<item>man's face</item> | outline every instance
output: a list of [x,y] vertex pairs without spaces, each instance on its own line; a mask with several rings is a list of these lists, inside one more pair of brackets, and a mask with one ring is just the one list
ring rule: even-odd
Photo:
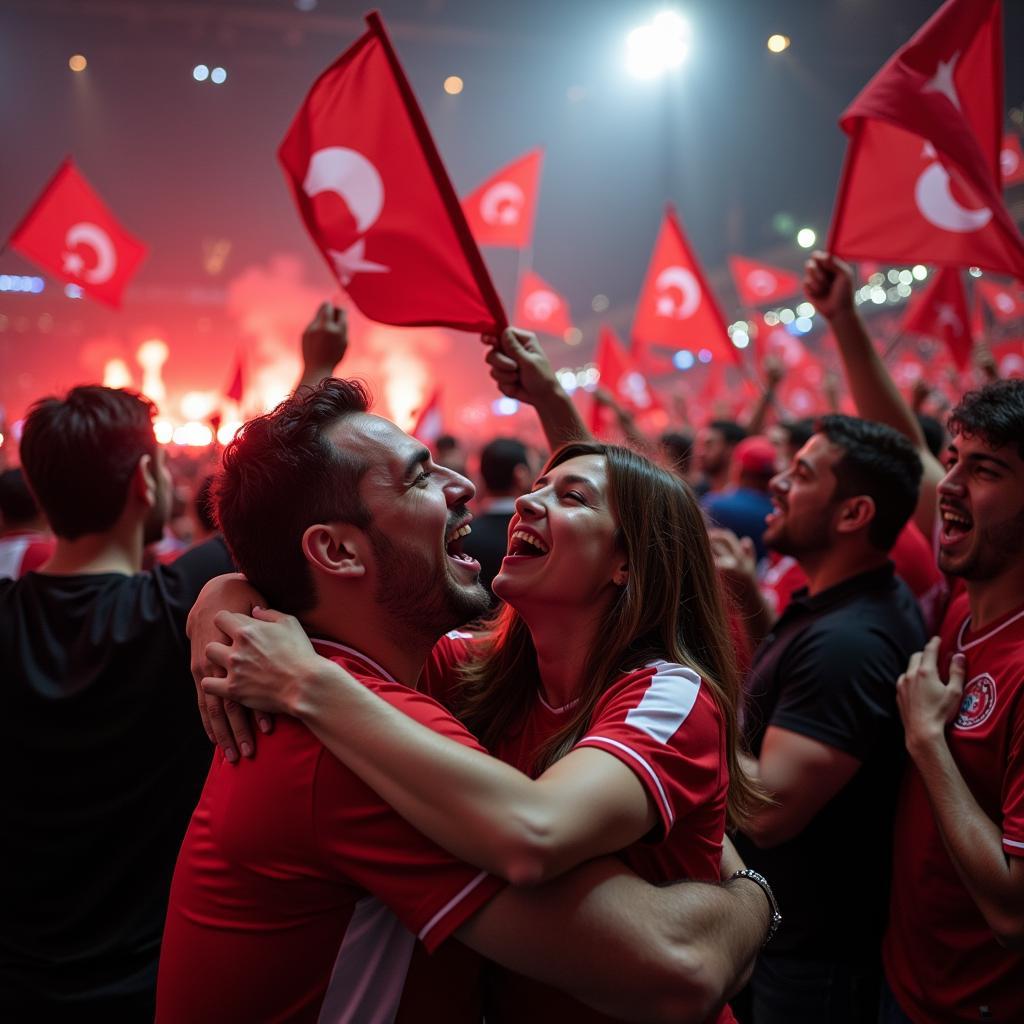
[[157,445],[152,463],[152,467],[155,484],[155,502],[143,523],[143,545],[154,543],[162,539],[164,529],[170,516],[173,498],[173,482],[167,464],[163,447]]
[[435,638],[489,610],[489,596],[479,581],[479,563],[461,553],[461,531],[472,518],[465,505],[475,495],[471,481],[432,462],[428,449],[387,420],[367,413],[346,417],[332,432],[332,440],[370,465],[360,484],[360,495],[373,517],[367,532],[372,545],[377,601],[394,616],[396,630]]
[[797,453],[789,467],[771,480],[770,489],[774,511],[767,516],[763,538],[766,546],[780,553],[797,557],[827,549],[832,543],[832,519],[837,504],[835,493],[837,483],[833,470],[843,454],[821,434],[815,434]]
[[1024,465],[1015,445],[992,448],[981,438],[959,435],[952,439],[945,458],[947,472],[938,489],[941,524],[938,563],[943,572],[975,581],[988,580],[1019,569],[1024,558]]
[[718,475],[727,469],[731,453],[731,448],[722,432],[716,428],[708,426],[703,428],[698,432],[695,444],[695,456],[699,470],[706,475]]

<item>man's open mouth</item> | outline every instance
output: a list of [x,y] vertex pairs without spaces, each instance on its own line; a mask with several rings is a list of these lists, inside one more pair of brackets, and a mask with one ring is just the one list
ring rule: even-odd
[[469,523],[464,523],[447,534],[445,540],[445,549],[448,556],[456,560],[466,562],[471,562],[475,560],[463,551],[462,540],[472,532]]
[[940,509],[941,523],[941,530],[940,539],[941,543],[949,545],[954,544],[968,536],[973,528],[973,521],[970,516],[961,510],[944,507]]

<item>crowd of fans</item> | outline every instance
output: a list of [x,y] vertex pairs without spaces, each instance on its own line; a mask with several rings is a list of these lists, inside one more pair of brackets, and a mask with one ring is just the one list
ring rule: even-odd
[[430,450],[370,411],[365,391],[339,371],[349,340],[343,311],[322,306],[302,339],[303,377],[290,400],[247,425],[223,453],[173,457],[153,439],[151,404],[135,394],[89,385],[37,402],[26,419],[16,466],[0,473],[0,634],[6,687],[0,737],[8,812],[0,928],[0,1013],[8,1021],[514,1021],[640,1019],[761,1023],[1024,1021],[1024,381],[987,378],[941,420],[921,414],[928,387],[901,394],[856,312],[849,268],[819,252],[806,265],[805,292],[831,326],[856,414],[791,420],[773,398],[783,370],[769,364],[764,394],[743,423],[718,418],[646,437],[610,394],[597,397],[617,412],[622,446],[592,439],[532,335],[512,329],[490,341],[486,357],[498,389],[535,408],[551,450],[496,436],[475,450],[447,435]]

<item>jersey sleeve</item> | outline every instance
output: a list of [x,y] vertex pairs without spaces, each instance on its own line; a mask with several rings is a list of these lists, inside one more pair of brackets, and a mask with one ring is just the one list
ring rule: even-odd
[[435,644],[420,676],[420,690],[435,699],[446,708],[451,710],[459,683],[458,668],[480,653],[486,639],[477,634],[458,630],[447,633]]
[[695,671],[675,663],[661,662],[627,675],[611,687],[598,704],[591,725],[577,746],[596,748],[613,755],[634,772],[659,812],[661,839],[669,833],[675,822],[697,807],[724,797],[728,777],[724,754],[724,724],[711,694]]
[[863,761],[898,728],[899,719],[896,701],[896,680],[905,669],[907,659],[894,641],[877,628],[863,631],[808,631],[793,641],[786,653],[780,670],[786,682],[769,724],[812,738]]
[[[314,827],[321,853],[330,870],[370,892],[388,906],[409,930],[432,951],[506,886],[503,880],[463,863],[420,833],[324,749],[318,762],[313,798]],[[475,739],[433,699],[403,686],[373,678],[356,677],[380,697],[434,731],[482,751]]]
[[1002,808],[1003,815],[1002,828],[1002,841],[1004,851],[1007,855],[1024,858],[1024,689],[1019,693],[1015,709],[1015,719],[1012,727],[1009,757],[1004,776]]

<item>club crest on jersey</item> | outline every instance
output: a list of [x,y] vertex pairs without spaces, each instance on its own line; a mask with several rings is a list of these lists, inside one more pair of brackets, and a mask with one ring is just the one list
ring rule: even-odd
[[996,685],[992,676],[986,673],[971,679],[965,687],[960,708],[954,724],[957,728],[965,730],[977,728],[988,720],[995,708],[996,702]]

